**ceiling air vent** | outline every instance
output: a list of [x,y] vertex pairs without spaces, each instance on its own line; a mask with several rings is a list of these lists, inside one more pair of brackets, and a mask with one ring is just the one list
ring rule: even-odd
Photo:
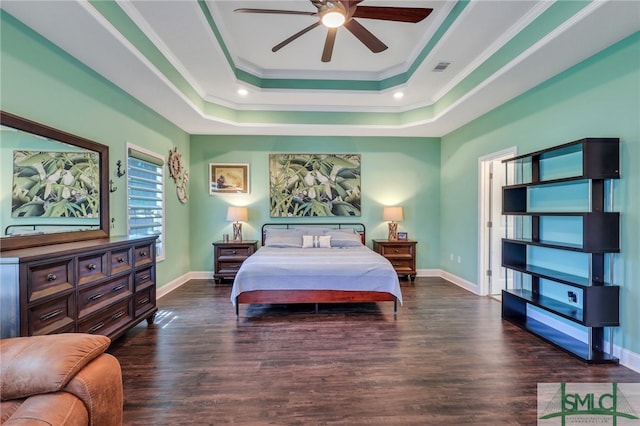
[[442,61],[438,63],[433,69],[434,72],[441,72],[447,69],[451,63],[452,62],[446,62]]

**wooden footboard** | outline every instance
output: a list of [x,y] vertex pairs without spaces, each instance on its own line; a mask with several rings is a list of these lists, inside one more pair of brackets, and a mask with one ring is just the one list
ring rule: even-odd
[[351,291],[329,290],[255,290],[241,293],[236,299],[236,317],[239,317],[239,304],[278,304],[311,303],[319,304],[320,303],[359,303],[385,301],[394,301],[394,314],[397,314],[397,299],[394,295],[390,293],[371,291]]

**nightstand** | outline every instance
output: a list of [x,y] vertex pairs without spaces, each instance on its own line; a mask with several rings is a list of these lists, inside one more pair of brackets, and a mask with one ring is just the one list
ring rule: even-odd
[[397,240],[393,241],[387,240],[373,239],[373,250],[380,254],[389,260],[399,276],[405,276],[414,282],[416,275],[416,247],[417,241],[409,240]]
[[213,243],[214,249],[214,279],[217,284],[226,278],[234,279],[238,270],[244,261],[257,250],[257,240],[244,240],[242,241],[231,241],[227,242],[221,241],[217,241]]

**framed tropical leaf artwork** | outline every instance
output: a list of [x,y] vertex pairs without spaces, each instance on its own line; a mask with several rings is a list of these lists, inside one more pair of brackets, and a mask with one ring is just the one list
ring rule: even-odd
[[361,156],[357,154],[270,154],[269,159],[270,187],[270,217],[337,216],[346,216],[361,217]]
[[100,169],[98,152],[59,152],[21,151],[15,150],[13,154],[13,172],[12,217],[45,217],[68,218],[93,218],[98,217],[100,206],[100,187],[99,183]]

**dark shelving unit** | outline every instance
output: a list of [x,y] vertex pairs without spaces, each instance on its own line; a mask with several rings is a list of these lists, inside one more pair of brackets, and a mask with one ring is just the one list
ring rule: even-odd
[[[606,211],[606,183],[619,177],[619,138],[586,138],[506,160],[502,163],[512,163],[519,176],[515,179],[521,181],[503,187],[503,215],[528,218],[524,235],[502,239],[502,266],[525,276],[530,280],[530,289],[521,288],[505,289],[502,294],[502,318],[538,336],[559,348],[589,363],[618,363],[617,358],[605,351],[604,344],[605,327],[619,327],[619,301],[620,287],[607,282],[605,275],[605,255],[620,252],[620,240],[619,236],[620,216],[618,212]],[[558,211],[540,212],[530,208],[530,191],[537,188],[552,189],[582,181],[588,185],[588,211]],[[529,254],[532,247],[544,250],[556,250],[584,253],[589,256],[588,269],[583,276],[538,266],[530,263]],[[581,222],[580,244],[573,241],[550,241],[542,238],[541,218],[554,217],[574,217]],[[534,306],[554,316],[562,318],[586,327],[589,335],[588,342],[583,342],[531,317],[528,313],[529,306]],[[580,303],[573,303],[544,295],[541,286],[541,279],[548,285],[567,285],[581,294]],[[556,169],[549,179],[545,174],[545,167],[553,171],[551,164],[569,155],[576,164],[575,170],[571,170],[567,176],[559,176]]]

